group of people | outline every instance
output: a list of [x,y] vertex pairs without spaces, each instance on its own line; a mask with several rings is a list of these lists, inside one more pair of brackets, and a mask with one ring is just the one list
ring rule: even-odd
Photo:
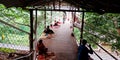
[[[87,41],[83,39],[80,41],[82,41],[78,48],[78,60],[94,60],[89,56],[89,52],[91,54],[93,54],[93,48],[92,50],[91,45],[87,45]],[[39,40],[37,45],[37,49],[38,55],[43,56],[45,57],[47,54],[48,48],[45,47],[42,41],[43,40]],[[54,34],[54,33],[49,27],[48,25],[47,27],[44,31],[45,34],[46,32],[46,35],[50,34]],[[40,58],[39,57],[39,59],[40,59]]]
[[[78,47],[78,60],[94,60],[89,56],[89,52],[91,54],[93,54],[93,48],[92,50],[91,45],[88,45],[88,47],[85,45],[87,45],[87,41],[86,40],[82,40],[82,44]],[[47,55],[48,49],[49,48],[46,48],[41,39],[40,39],[37,44],[37,50],[38,56],[38,60],[41,59],[42,60],[43,59],[44,60],[45,58],[48,54]],[[52,54],[53,54],[53,53],[52,52]]]
[[[88,55],[90,54],[88,53],[93,54],[93,48],[92,50],[91,45],[87,45],[87,41],[83,39],[82,38],[81,43],[78,48],[78,60],[94,60]],[[47,54],[48,48],[46,48],[42,42],[42,40],[39,40],[39,43],[37,45],[37,49],[38,55],[44,56],[42,55],[46,56]],[[44,33],[47,33],[45,34],[47,37],[50,33],[50,35],[55,33],[50,29],[50,27],[48,25],[47,27],[44,31]],[[40,58],[39,57],[39,59],[40,59]]]
[[[46,58],[52,56],[56,55],[52,52],[48,52],[48,48],[46,48],[44,44],[42,39],[40,39],[37,43],[36,49],[37,55],[37,60],[50,60],[48,59]],[[46,38],[50,38],[48,39],[52,38],[52,34],[54,34],[53,29],[52,31],[48,25],[44,31],[42,31],[46,34],[44,35],[48,37]]]

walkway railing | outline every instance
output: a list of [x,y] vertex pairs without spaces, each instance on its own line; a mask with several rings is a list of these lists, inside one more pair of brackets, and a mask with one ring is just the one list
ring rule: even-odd
[[31,56],[32,56],[34,51],[33,51],[28,54],[27,55],[16,58],[13,60],[33,60]]
[[[93,40],[91,38],[91,41],[101,48],[103,50],[109,55],[116,60],[119,60],[117,58],[110,53],[97,43]],[[99,59],[102,60],[103,60],[95,51],[94,52]],[[95,35],[93,35],[97,38],[99,38]],[[82,29],[78,27],[76,27],[79,29]],[[84,31],[88,33],[90,32],[86,31]]]
[[97,45],[98,46],[109,55],[116,60],[119,60],[114,56],[101,46],[93,40],[91,38],[90,42],[91,41]]
[[103,60],[94,50],[93,51],[97,57],[101,60]]
[[[93,49],[94,54],[101,60],[104,60],[96,53]],[[77,44],[78,46],[80,45],[78,44]],[[76,37],[75,38],[77,41]]]

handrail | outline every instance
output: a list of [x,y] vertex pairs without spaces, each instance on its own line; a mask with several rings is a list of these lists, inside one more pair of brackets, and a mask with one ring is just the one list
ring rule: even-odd
[[[119,60],[107,51],[107,50],[104,49],[103,47],[101,47],[100,45],[91,39],[91,41],[93,41],[95,44],[98,45],[100,48],[103,49],[106,53],[109,54],[111,57],[113,57],[115,60]],[[98,36],[94,35],[96,37],[98,38]],[[77,27],[78,28],[81,29],[81,28]],[[86,32],[91,33],[87,31]],[[85,31],[85,30],[84,30]],[[92,34],[93,35],[93,34]]]
[[103,60],[94,50],[93,51],[97,57],[101,60]]
[[28,57],[33,54],[33,51],[31,52],[27,55],[19,57],[13,60],[17,60]]
[[[101,60],[103,60],[94,50],[93,51],[97,57]],[[75,38],[77,41],[76,37]],[[77,45],[79,45],[78,43]]]
[[[101,60],[103,60],[94,50],[93,51],[97,57]],[[76,37],[75,38],[74,36],[75,40],[77,40]],[[79,46],[78,42],[77,45]]]
[[[116,60],[119,60],[117,58],[110,53],[97,43],[93,40],[91,38],[91,41],[101,48],[103,50],[112,57]],[[95,36],[96,36],[96,35],[95,34]]]

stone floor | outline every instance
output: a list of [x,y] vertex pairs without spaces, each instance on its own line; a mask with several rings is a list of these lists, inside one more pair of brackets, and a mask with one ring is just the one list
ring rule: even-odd
[[43,41],[45,45],[48,49],[50,51],[54,52],[56,56],[56,59],[59,60],[76,60],[77,54],[77,46],[78,48],[75,38],[71,36],[72,30],[70,27],[71,26],[69,21],[63,24],[61,24],[59,28],[56,28],[52,29],[55,33],[55,37],[50,39],[46,39]]

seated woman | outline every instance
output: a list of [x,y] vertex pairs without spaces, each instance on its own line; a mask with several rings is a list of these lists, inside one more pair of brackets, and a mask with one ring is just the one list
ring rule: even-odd
[[37,50],[38,56],[38,60],[44,60],[47,55],[47,52],[48,50],[44,45],[41,39],[40,39],[38,43],[37,44]]
[[37,44],[37,51],[39,54],[40,55],[44,54],[45,55],[47,51],[47,49],[44,45],[41,39],[40,39],[38,43]]

